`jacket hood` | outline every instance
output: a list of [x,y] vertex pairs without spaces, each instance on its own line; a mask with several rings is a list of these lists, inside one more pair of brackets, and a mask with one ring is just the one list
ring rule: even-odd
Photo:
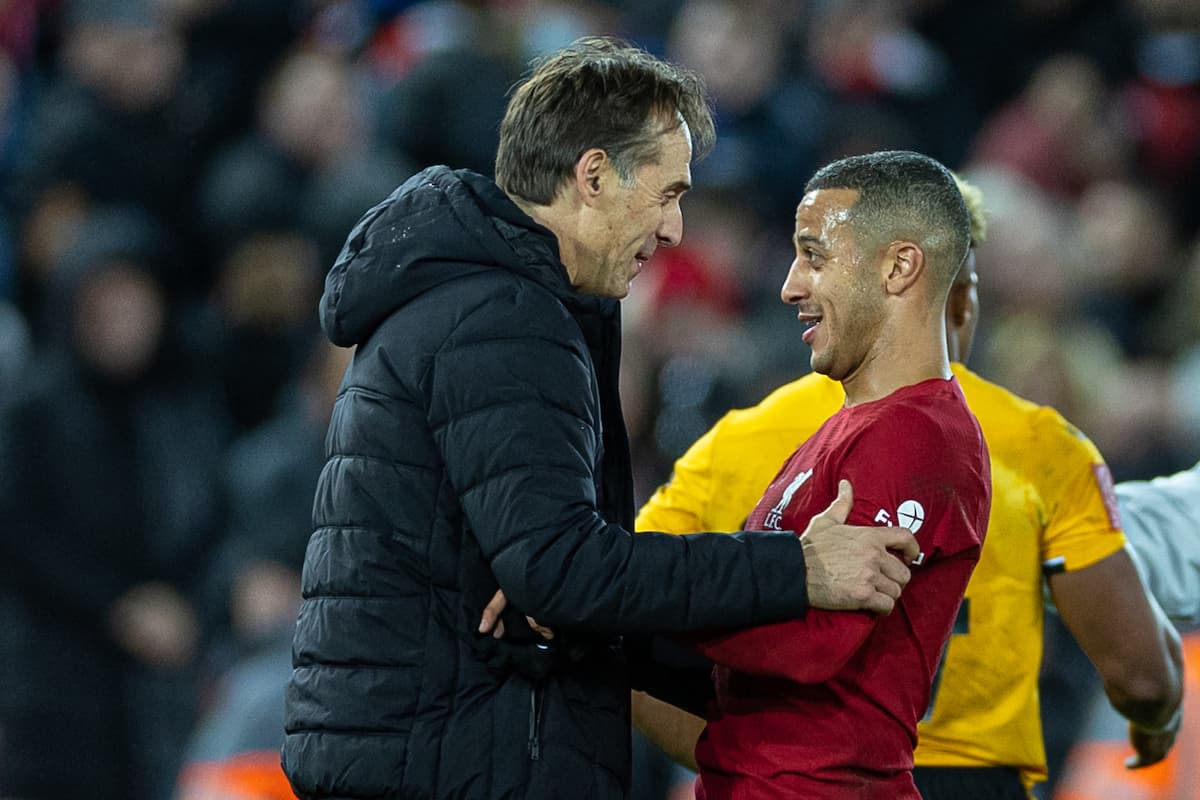
[[536,281],[563,299],[574,294],[559,256],[556,236],[524,213],[490,179],[473,172],[437,166],[414,175],[357,223],[328,275],[320,305],[321,325],[332,342],[343,347],[363,342],[384,319],[418,295],[445,282],[486,270],[504,269]]

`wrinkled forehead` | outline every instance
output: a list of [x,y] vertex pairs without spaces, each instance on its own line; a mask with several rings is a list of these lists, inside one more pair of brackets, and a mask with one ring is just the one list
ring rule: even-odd
[[639,180],[647,181],[653,184],[653,188],[659,191],[681,193],[691,188],[692,182],[691,174],[692,146],[689,129],[681,117],[679,124],[661,130],[657,135],[657,152],[654,160],[638,168]]
[[690,129],[683,117],[677,111],[674,116],[660,121],[657,128],[652,128],[655,132],[658,148],[658,164],[667,161],[672,161],[674,166],[686,166],[690,164],[693,154],[693,147]]

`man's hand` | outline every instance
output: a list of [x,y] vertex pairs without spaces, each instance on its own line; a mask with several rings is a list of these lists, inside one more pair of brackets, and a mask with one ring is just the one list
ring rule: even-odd
[[[507,600],[502,590],[497,590],[483,611],[478,631],[482,633],[492,632],[493,638],[499,639],[503,638],[505,630],[501,615],[507,605]],[[552,629],[539,625],[531,616],[526,616],[527,623],[545,639],[550,641],[555,637]]]
[[830,610],[867,610],[882,614],[890,613],[911,575],[906,565],[919,557],[919,545],[909,529],[899,527],[851,526],[844,524],[853,505],[853,490],[848,480],[839,482],[839,494],[826,510],[814,516],[801,537],[805,555],[808,598],[812,607]]
[[1129,726],[1129,740],[1136,753],[1125,760],[1125,768],[1130,769],[1138,769],[1157,763],[1166,757],[1173,746],[1181,726],[1182,718],[1181,707],[1163,728],[1151,729],[1132,722]]
[[500,639],[504,634],[504,626],[501,615],[508,603],[502,590],[497,590],[492,598],[482,612],[481,619],[478,629],[479,633],[492,633],[493,638]]

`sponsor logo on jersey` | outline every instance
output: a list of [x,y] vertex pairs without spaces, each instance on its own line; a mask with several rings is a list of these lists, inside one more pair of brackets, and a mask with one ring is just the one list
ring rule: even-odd
[[1102,463],[1096,463],[1092,465],[1092,470],[1106,510],[1111,529],[1118,530],[1122,528],[1118,505],[1111,473],[1106,464]]
[[925,511],[922,505],[916,500],[909,499],[902,502],[897,509],[897,520],[899,525],[908,529],[915,535],[923,524],[925,516]]
[[[926,516],[924,506],[919,502],[911,498],[900,503],[896,510],[894,515],[886,509],[880,508],[875,516],[874,521],[890,527],[896,525],[906,528],[915,535],[922,526]],[[925,555],[922,551],[911,565],[919,565],[923,563]]]

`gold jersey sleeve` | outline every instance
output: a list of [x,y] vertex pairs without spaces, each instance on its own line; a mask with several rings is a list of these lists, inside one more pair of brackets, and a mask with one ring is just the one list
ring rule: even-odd
[[[1125,545],[1103,460],[1093,444],[1052,409],[1032,404],[954,364],[954,372],[987,440],[992,464],[993,494],[988,532],[980,560],[968,586],[960,620],[947,648],[927,719],[920,724],[917,766],[1011,766],[1020,769],[1027,787],[1046,777],[1037,687],[1042,651],[1043,571],[1081,569],[1117,551]],[[676,462],[672,478],[654,494],[638,514],[636,529],[677,533],[738,529],[791,452],[844,403],[841,385],[812,373],[773,392],[756,407],[729,412]]]
[[671,478],[641,508],[635,522],[635,530],[683,534],[707,531],[738,531],[790,454],[843,405],[845,399],[840,384],[814,373],[779,388],[755,407],[730,411],[675,462]]

